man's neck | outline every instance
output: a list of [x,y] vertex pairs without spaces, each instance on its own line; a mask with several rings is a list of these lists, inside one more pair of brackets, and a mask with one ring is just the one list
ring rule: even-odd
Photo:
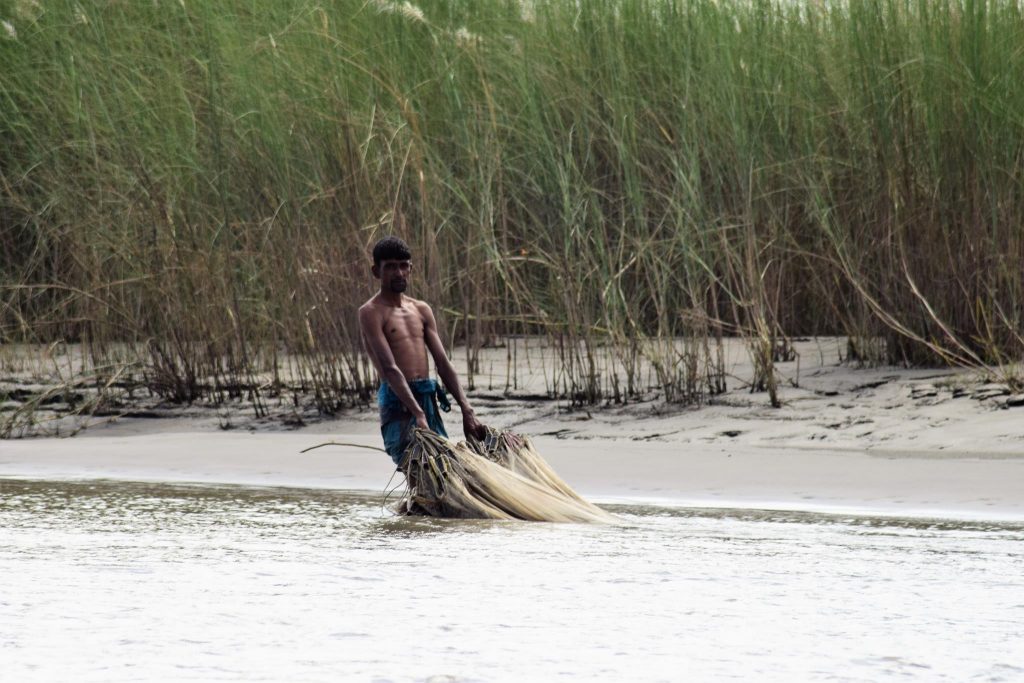
[[382,290],[378,294],[378,301],[384,305],[397,308],[402,306],[405,301],[405,297],[403,293],[399,292],[398,293]]

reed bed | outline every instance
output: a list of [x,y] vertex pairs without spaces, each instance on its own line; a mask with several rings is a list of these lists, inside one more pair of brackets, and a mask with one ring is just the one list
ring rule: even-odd
[[[1024,92],[1024,16],[1011,0],[873,0],[829,3],[720,0],[569,1],[205,0],[123,2],[0,0],[0,296],[0,342],[81,343],[103,383],[128,362],[148,388],[175,402],[243,398],[259,412],[266,399],[290,390],[312,396],[322,413],[369,400],[375,378],[360,348],[354,311],[372,292],[367,249],[384,233],[402,234],[416,249],[416,294],[434,304],[449,343],[465,342],[471,377],[479,350],[510,335],[541,335],[560,355],[548,392],[582,404],[625,400],[653,389],[669,401],[696,402],[725,389],[720,345],[727,335],[746,338],[757,374],[749,382],[778,403],[774,366],[795,334],[848,335],[851,356],[866,362],[943,363],[998,371],[1023,356]],[[640,368],[655,367],[653,388]],[[135,357],[110,359],[126,347]]]

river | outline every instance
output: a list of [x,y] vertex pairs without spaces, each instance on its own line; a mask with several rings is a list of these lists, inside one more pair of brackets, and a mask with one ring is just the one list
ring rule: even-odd
[[320,681],[590,681],[765,680],[881,681],[898,680],[1024,680],[1024,524],[763,511],[609,506],[627,522],[622,527],[395,518],[382,509],[381,495],[327,490],[97,481],[0,480],[0,658],[6,681],[162,681],[175,680]]

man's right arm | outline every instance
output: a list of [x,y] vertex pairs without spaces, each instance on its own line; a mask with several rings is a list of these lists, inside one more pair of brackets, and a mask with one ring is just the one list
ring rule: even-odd
[[382,379],[388,383],[392,390],[412,416],[416,419],[417,426],[425,429],[429,428],[425,414],[412,392],[404,375],[399,368],[385,336],[379,317],[370,306],[364,306],[359,309],[359,325],[369,354],[382,375]]

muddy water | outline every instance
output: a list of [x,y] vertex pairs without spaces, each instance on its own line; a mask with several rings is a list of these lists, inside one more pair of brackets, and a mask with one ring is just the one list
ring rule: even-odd
[[380,496],[325,491],[95,482],[1,481],[0,486],[0,657],[4,680],[149,681],[185,680],[354,681],[693,680],[1024,680],[1024,526],[951,521],[860,518],[772,512],[618,508],[626,527],[395,519],[381,512]]

